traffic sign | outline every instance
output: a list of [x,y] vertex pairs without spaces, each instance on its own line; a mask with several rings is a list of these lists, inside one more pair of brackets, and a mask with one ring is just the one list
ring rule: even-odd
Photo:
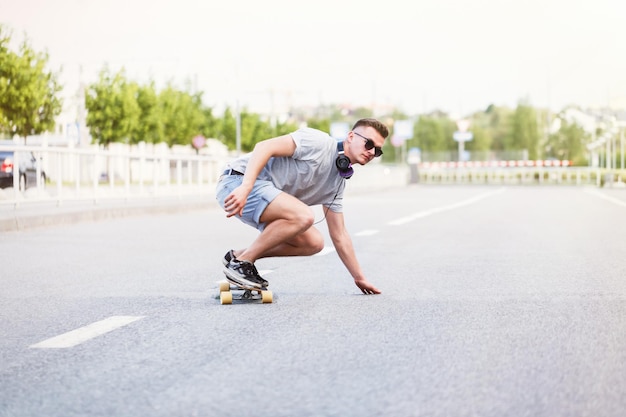
[[458,142],[464,142],[471,141],[473,138],[473,133],[471,132],[456,131],[453,135],[453,139]]

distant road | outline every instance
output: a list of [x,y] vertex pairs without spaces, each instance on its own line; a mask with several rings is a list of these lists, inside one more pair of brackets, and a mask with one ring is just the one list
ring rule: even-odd
[[[345,201],[346,221],[365,272],[384,293],[375,297],[361,295],[330,245],[318,255],[306,258],[263,259],[258,264],[274,292],[275,304],[221,306],[214,283],[221,278],[221,258],[227,250],[247,244],[257,232],[224,215],[216,206],[175,214],[155,214],[0,233],[0,416],[355,416],[623,416],[626,403],[626,190],[566,187],[496,187],[416,186],[368,194],[356,192]],[[316,208],[317,220],[322,220],[322,211]]]

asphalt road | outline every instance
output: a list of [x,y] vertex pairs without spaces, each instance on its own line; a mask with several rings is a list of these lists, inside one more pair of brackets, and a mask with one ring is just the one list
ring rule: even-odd
[[119,218],[0,234],[0,416],[550,416],[624,416],[626,405],[626,191],[561,187],[456,187],[416,186],[348,197],[345,218],[364,270],[383,293],[376,296],[362,296],[332,249],[308,258],[268,259],[257,262],[275,294],[275,303],[220,306],[215,282],[221,278],[221,258],[228,249],[245,245],[257,232],[213,208],[187,212]]

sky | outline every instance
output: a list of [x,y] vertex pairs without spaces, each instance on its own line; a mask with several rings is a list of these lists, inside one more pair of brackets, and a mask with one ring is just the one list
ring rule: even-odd
[[283,0],[0,0],[0,22],[12,30],[15,42],[27,37],[34,50],[48,52],[50,69],[60,72],[65,96],[72,97],[80,82],[93,83],[106,64],[114,72],[124,68],[127,78],[144,84],[153,80],[160,89],[169,81],[182,90],[189,86],[203,92],[204,103],[217,109],[238,104],[252,111],[279,112],[291,105],[300,106],[343,103],[358,106],[394,106],[410,115],[439,110],[461,116],[484,109],[490,104],[515,107],[520,100],[557,111],[568,105],[626,107],[626,3],[622,0],[383,0],[318,0],[307,2]]

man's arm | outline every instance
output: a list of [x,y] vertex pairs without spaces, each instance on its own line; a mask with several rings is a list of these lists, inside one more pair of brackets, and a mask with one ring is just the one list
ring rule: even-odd
[[356,257],[351,238],[345,226],[343,213],[337,213],[330,210],[326,213],[326,219],[330,236],[336,250],[340,258],[354,279],[355,283],[361,290],[365,294],[377,294],[382,293],[368,281],[364,274]]
[[248,195],[251,191],[258,176],[271,157],[292,156],[296,150],[296,145],[292,137],[288,134],[258,142],[255,146],[251,156],[246,167],[245,174],[243,178],[242,185],[235,189],[224,201],[227,217],[231,217],[237,214],[243,215],[243,209],[246,203]]

